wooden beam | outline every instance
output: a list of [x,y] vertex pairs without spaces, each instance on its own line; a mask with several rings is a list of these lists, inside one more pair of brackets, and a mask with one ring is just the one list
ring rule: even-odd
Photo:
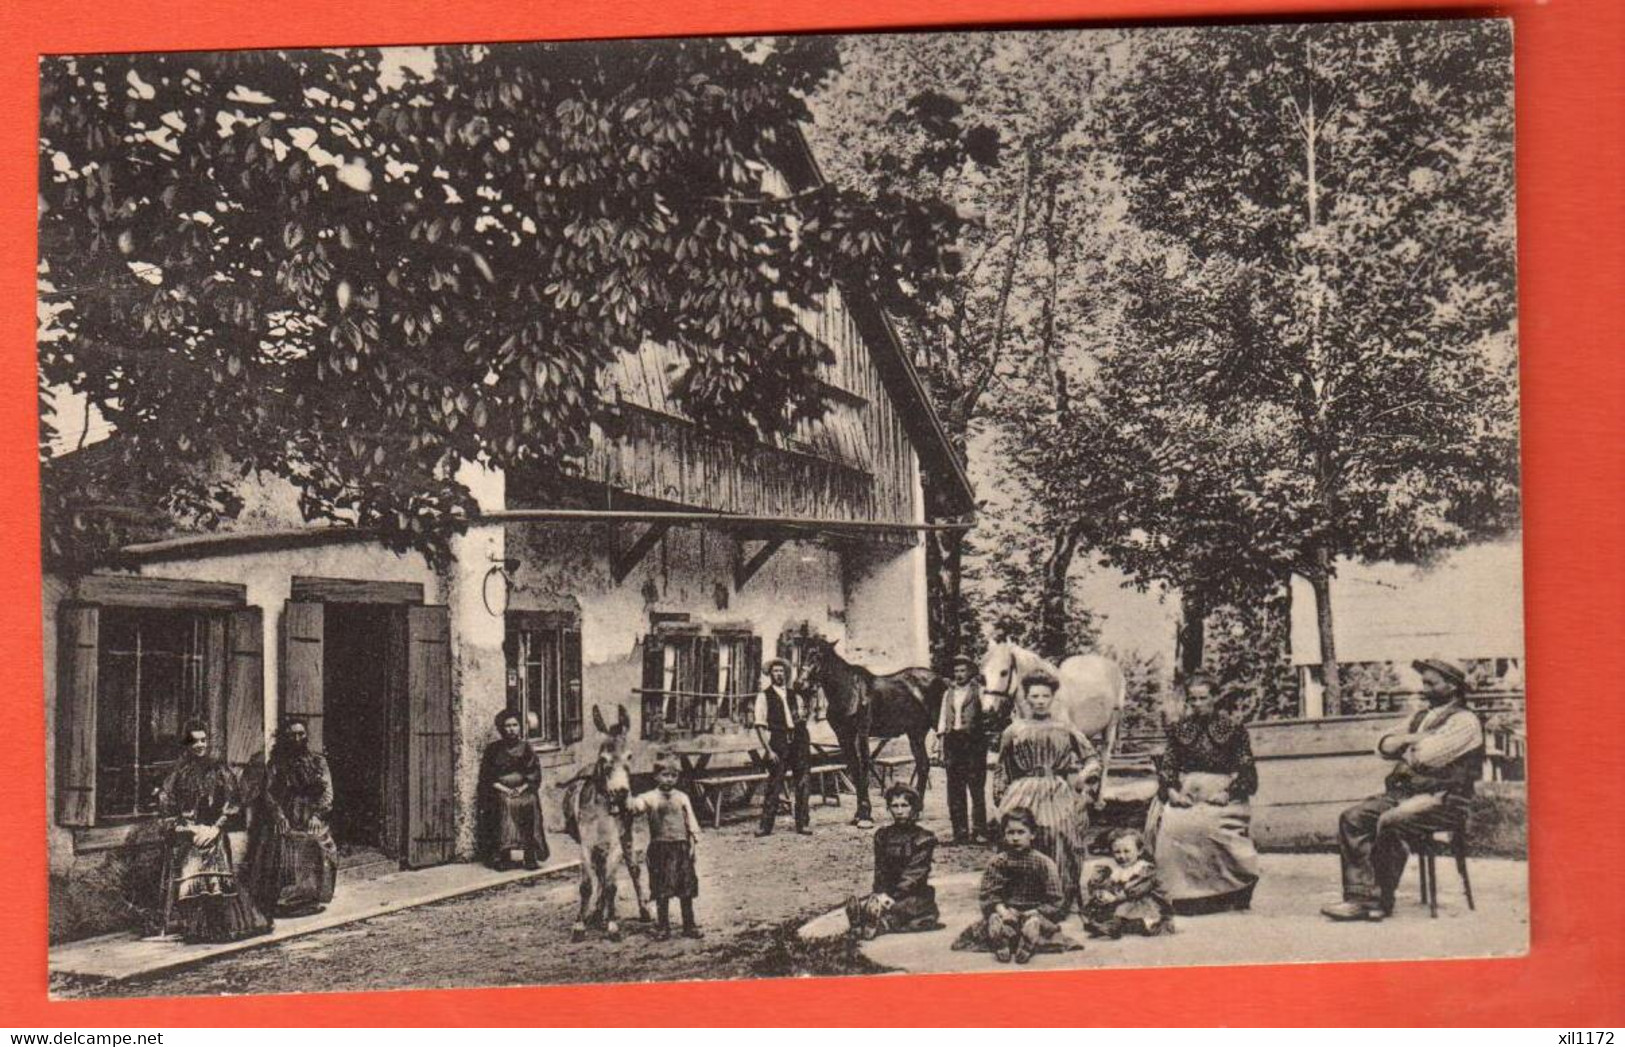
[[425,602],[424,587],[419,583],[397,582],[319,577],[293,576],[290,585],[290,597],[296,601],[383,604],[421,604]]
[[109,606],[193,610],[229,610],[246,606],[246,586],[239,583],[183,580],[136,576],[91,575],[79,578],[74,582],[73,599],[79,602]]
[[659,521],[650,524],[629,547],[615,556],[611,564],[612,579],[617,584],[623,582],[630,573],[645,557],[661,539],[673,524],[669,522]]
[[[735,591],[741,591],[750,580],[784,543],[783,538],[774,538],[766,541],[753,553],[736,564],[734,574]],[[743,543],[740,550],[743,552]]]

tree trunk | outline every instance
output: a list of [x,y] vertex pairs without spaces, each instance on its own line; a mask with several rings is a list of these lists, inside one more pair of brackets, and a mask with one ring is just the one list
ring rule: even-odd
[[1068,592],[1070,568],[1081,537],[1081,528],[1074,524],[1067,524],[1052,536],[1051,552],[1045,559],[1038,643],[1040,655],[1057,662],[1071,653],[1067,649],[1069,614]]
[[1176,658],[1182,679],[1201,669],[1204,657],[1206,607],[1205,602],[1199,595],[1181,593],[1181,620],[1176,637]]
[[1324,692],[1324,715],[1337,715],[1341,713],[1340,680],[1335,644],[1334,624],[1330,589],[1331,559],[1329,550],[1318,546],[1313,553],[1313,565],[1308,576],[1315,598],[1317,625]]
[[932,665],[937,672],[946,672],[956,651],[959,628],[959,610],[956,599],[951,595],[955,587],[950,576],[951,567],[948,548],[954,537],[947,532],[925,535],[929,643]]

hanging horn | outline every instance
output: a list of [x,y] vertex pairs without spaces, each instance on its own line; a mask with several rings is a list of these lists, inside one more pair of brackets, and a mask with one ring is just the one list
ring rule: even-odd
[[598,706],[594,705],[592,708],[592,715],[594,726],[600,734],[608,734],[609,732]]

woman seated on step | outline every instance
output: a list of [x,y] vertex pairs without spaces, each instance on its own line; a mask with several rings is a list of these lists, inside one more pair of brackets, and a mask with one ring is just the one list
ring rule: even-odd
[[1257,791],[1258,780],[1247,728],[1231,708],[1221,708],[1215,700],[1213,682],[1203,674],[1194,674],[1186,681],[1183,713],[1167,727],[1167,748],[1158,763],[1159,792],[1148,813],[1145,834],[1150,843],[1161,886],[1177,915],[1191,915],[1248,908],[1259,876],[1258,854],[1250,835],[1250,796]]
[[884,799],[894,824],[879,829],[874,835],[874,873],[872,894],[850,897],[846,909],[852,935],[869,940],[882,933],[933,930],[941,926],[934,888],[928,883],[937,839],[933,833],[916,824],[923,805],[919,793],[909,785],[895,784],[885,791]]

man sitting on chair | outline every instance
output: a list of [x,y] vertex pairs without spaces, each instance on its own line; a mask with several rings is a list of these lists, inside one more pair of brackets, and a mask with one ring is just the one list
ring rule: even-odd
[[1442,659],[1424,659],[1411,663],[1421,676],[1428,707],[1415,714],[1406,732],[1387,735],[1378,741],[1378,754],[1396,761],[1385,782],[1386,790],[1345,810],[1340,817],[1339,831],[1344,901],[1323,907],[1322,914],[1334,920],[1379,920],[1392,913],[1395,892],[1407,862],[1407,840],[1456,827],[1464,821],[1485,752],[1484,732],[1478,716],[1465,707],[1466,673],[1458,664]]

